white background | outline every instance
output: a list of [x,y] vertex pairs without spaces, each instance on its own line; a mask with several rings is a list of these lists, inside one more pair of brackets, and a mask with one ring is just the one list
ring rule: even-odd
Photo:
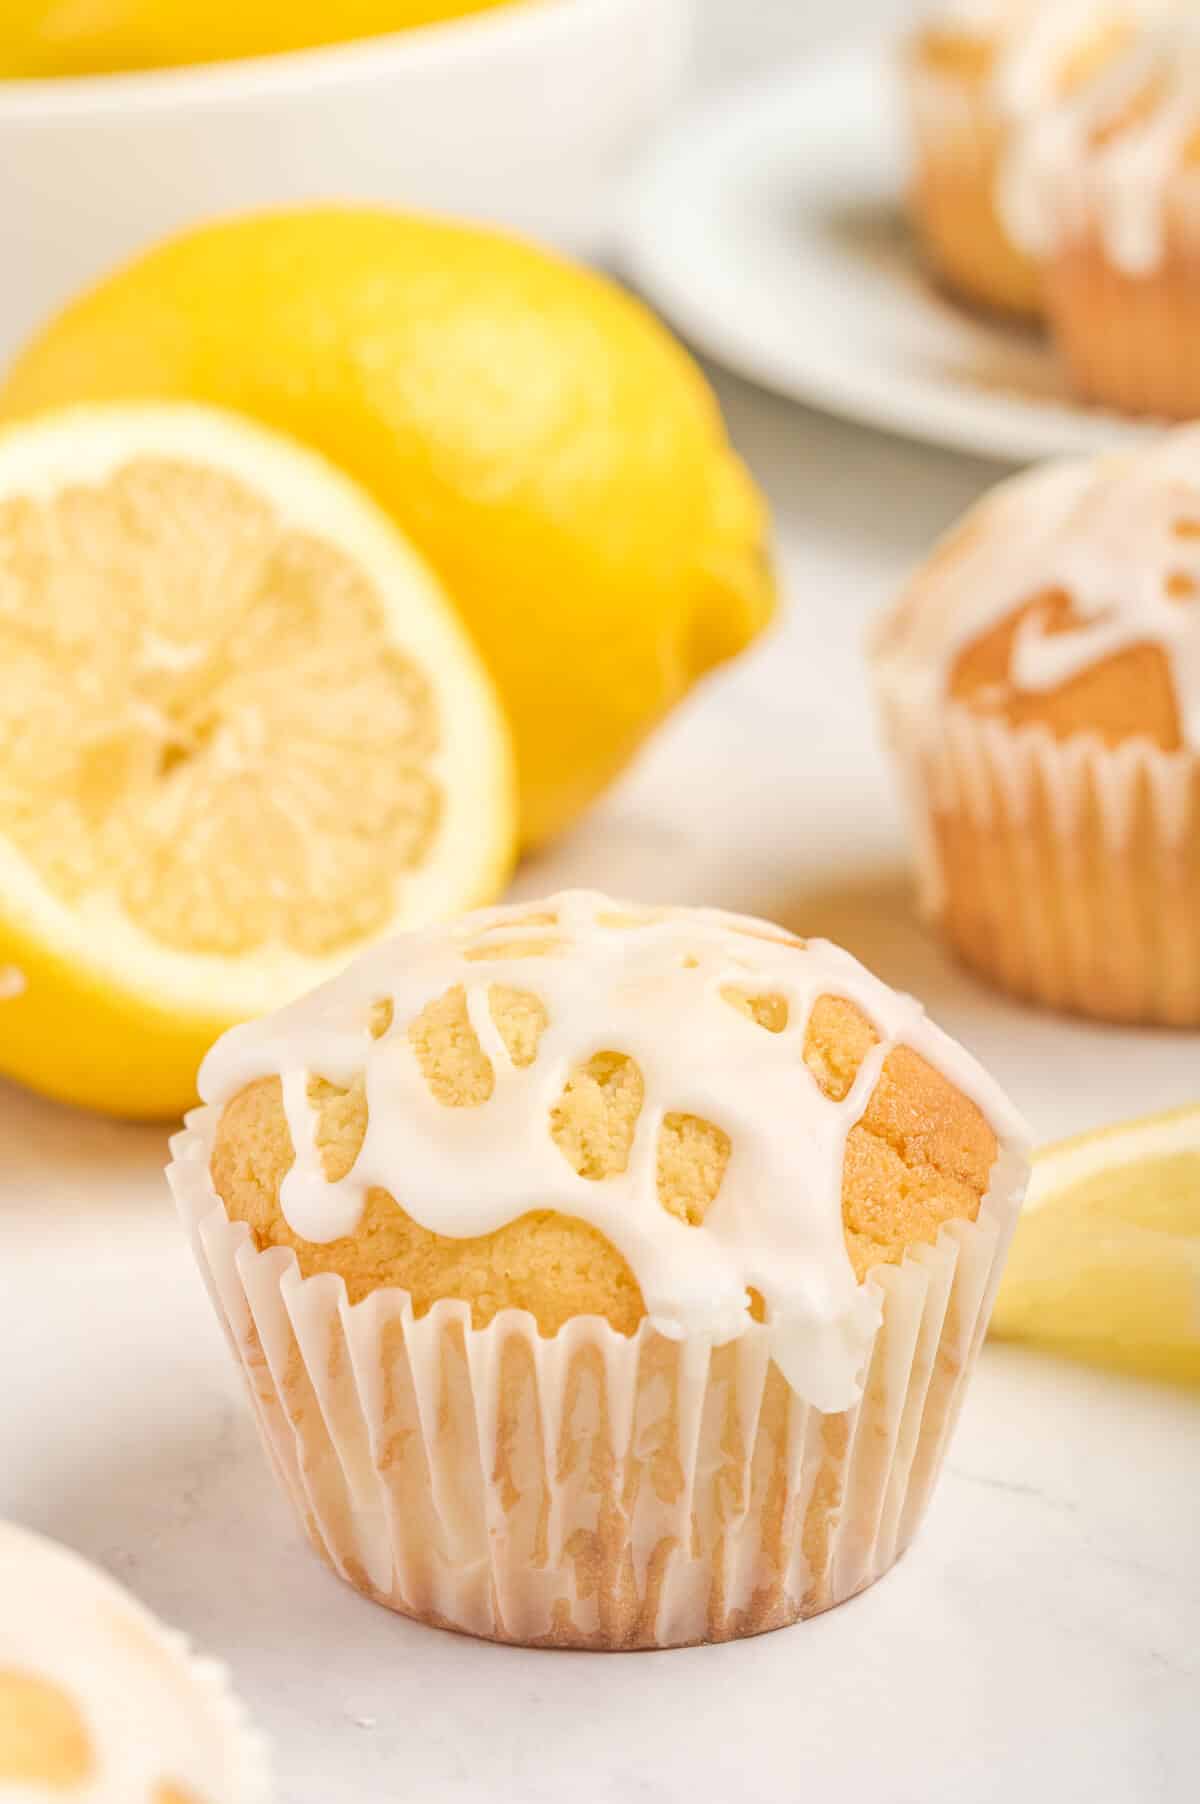
[[[502,1804],[791,1804],[998,1804],[1009,1799],[1174,1804],[1196,1796],[1200,1421],[1194,1399],[1003,1348],[989,1348],[926,1531],[901,1567],[865,1597],[817,1622],[746,1644],[653,1657],[551,1656],[472,1643],[407,1624],[350,1595],[307,1554],[275,1495],[161,1185],[162,1134],[90,1121],[0,1089],[0,1508],[103,1561],[166,1617],[233,1665],[243,1694],[273,1739],[284,1804],[494,1800]],[[787,611],[776,634],[687,705],[580,831],[520,876],[525,893],[579,880],[634,894],[745,907],[845,941],[890,980],[915,990],[998,1071],[1046,1138],[1200,1093],[1197,1039],[1113,1032],[1041,1018],[991,996],[951,966],[913,918],[892,788],[877,745],[860,663],[863,628],[939,531],[998,473],[995,468],[866,434],[720,379],[731,431],[775,505]],[[702,84],[744,79],[832,32],[911,9],[793,0],[703,0]]]
[[711,90],[767,72],[811,49],[845,37],[899,27],[920,15],[920,0],[694,0],[699,22],[698,81]]

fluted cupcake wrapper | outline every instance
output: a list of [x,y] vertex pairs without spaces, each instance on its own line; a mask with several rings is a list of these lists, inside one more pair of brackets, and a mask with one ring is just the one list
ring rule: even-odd
[[666,1338],[647,1325],[627,1339],[599,1318],[577,1318],[546,1339],[528,1314],[508,1310],[477,1331],[465,1304],[443,1300],[418,1320],[405,1291],[383,1288],[352,1307],[337,1275],[302,1276],[290,1250],[257,1251],[245,1224],[229,1222],[207,1172],[214,1111],[198,1110],[173,1145],[172,1188],[219,1317],[244,1376],[270,1459],[315,1549],[350,1585],[407,1616],[487,1638],[526,1644],[603,1649],[670,1647],[757,1633],[827,1609],[873,1583],[908,1545],[924,1512],[981,1342],[1012,1218],[1011,1197],[985,1203],[979,1223],[949,1223],[936,1242],[871,1275],[883,1305],[861,1401],[846,1413],[823,1414],[801,1402],[769,1357],[767,1330],[753,1323],[741,1339],[718,1347]]
[[1112,749],[1090,734],[1059,741],[1043,726],[1011,727],[952,703],[937,722],[919,721],[886,694],[881,697],[886,726],[907,792],[914,830],[922,903],[966,962],[1004,988],[1045,1005],[1111,1020],[1190,1026],[1200,1023],[1200,758],[1190,751],[1164,752],[1147,740],[1131,739]]

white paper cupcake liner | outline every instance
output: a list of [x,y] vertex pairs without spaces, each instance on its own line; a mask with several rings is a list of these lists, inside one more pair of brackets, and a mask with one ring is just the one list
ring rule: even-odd
[[173,1144],[172,1189],[215,1306],[243,1373],[271,1460],[315,1549],[350,1585],[407,1616],[478,1636],[524,1644],[603,1649],[670,1647],[758,1633],[825,1610],[874,1582],[910,1543],[934,1483],[984,1331],[1015,1211],[1007,1170],[974,1223],[949,1223],[936,1241],[872,1275],[884,1305],[860,1404],[830,1416],[803,1404],[768,1357],[766,1331],[753,1324],[741,1339],[715,1349],[665,1338],[647,1326],[625,1339],[600,1318],[577,1318],[546,1339],[528,1314],[509,1310],[475,1331],[466,1304],[442,1301],[417,1320],[406,1292],[384,1288],[351,1307],[339,1276],[302,1277],[290,1250],[257,1251],[245,1224],[229,1222],[207,1172],[215,1110],[197,1110]]
[[1183,1026],[1200,1024],[1200,761],[1192,751],[1165,752],[1146,740],[1130,739],[1113,749],[1091,734],[1060,741],[1040,724],[1016,729],[952,703],[937,722],[918,720],[886,693],[881,698],[887,735],[900,771],[912,825],[922,906],[938,922],[968,963],[1014,992],[1056,1007],[1104,1018]]

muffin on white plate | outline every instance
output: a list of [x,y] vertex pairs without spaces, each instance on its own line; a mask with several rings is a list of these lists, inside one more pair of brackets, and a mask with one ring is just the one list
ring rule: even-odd
[[749,1635],[812,1615],[861,1590],[889,1567],[914,1534],[963,1397],[1027,1174],[1025,1131],[996,1087],[922,1012],[832,945],[719,911],[647,908],[574,893],[482,913],[385,943],[307,999],[223,1037],[201,1073],[205,1101],[173,1145],[172,1185],[279,1475],[316,1550],[357,1590],[409,1616],[497,1640],[604,1649],[662,1647]]
[[221,1667],[193,1657],[183,1639],[164,1627],[114,1581],[67,1549],[10,1524],[0,1524],[0,1804],[263,1804],[268,1792],[264,1752],[233,1698]]
[[914,148],[912,214],[932,267],[947,284],[967,300],[1009,315],[1039,316],[1043,308],[1041,257],[1014,233],[1001,202],[1008,160],[1027,125],[1068,97],[1119,56],[1136,31],[1140,19],[1165,5],[1168,0],[943,0],[909,36],[904,53],[905,84]]

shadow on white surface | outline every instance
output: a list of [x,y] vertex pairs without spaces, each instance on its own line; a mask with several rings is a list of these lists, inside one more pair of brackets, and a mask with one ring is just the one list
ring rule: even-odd
[[5,1181],[0,1186],[0,1210],[20,1197],[28,1200],[27,1186],[32,1185],[37,1193],[61,1195],[84,1180],[91,1191],[97,1181],[133,1179],[142,1183],[149,1168],[161,1168],[166,1156],[166,1138],[173,1129],[169,1124],[144,1124],[115,1121],[42,1098],[13,1083],[0,1079],[0,1171]]

